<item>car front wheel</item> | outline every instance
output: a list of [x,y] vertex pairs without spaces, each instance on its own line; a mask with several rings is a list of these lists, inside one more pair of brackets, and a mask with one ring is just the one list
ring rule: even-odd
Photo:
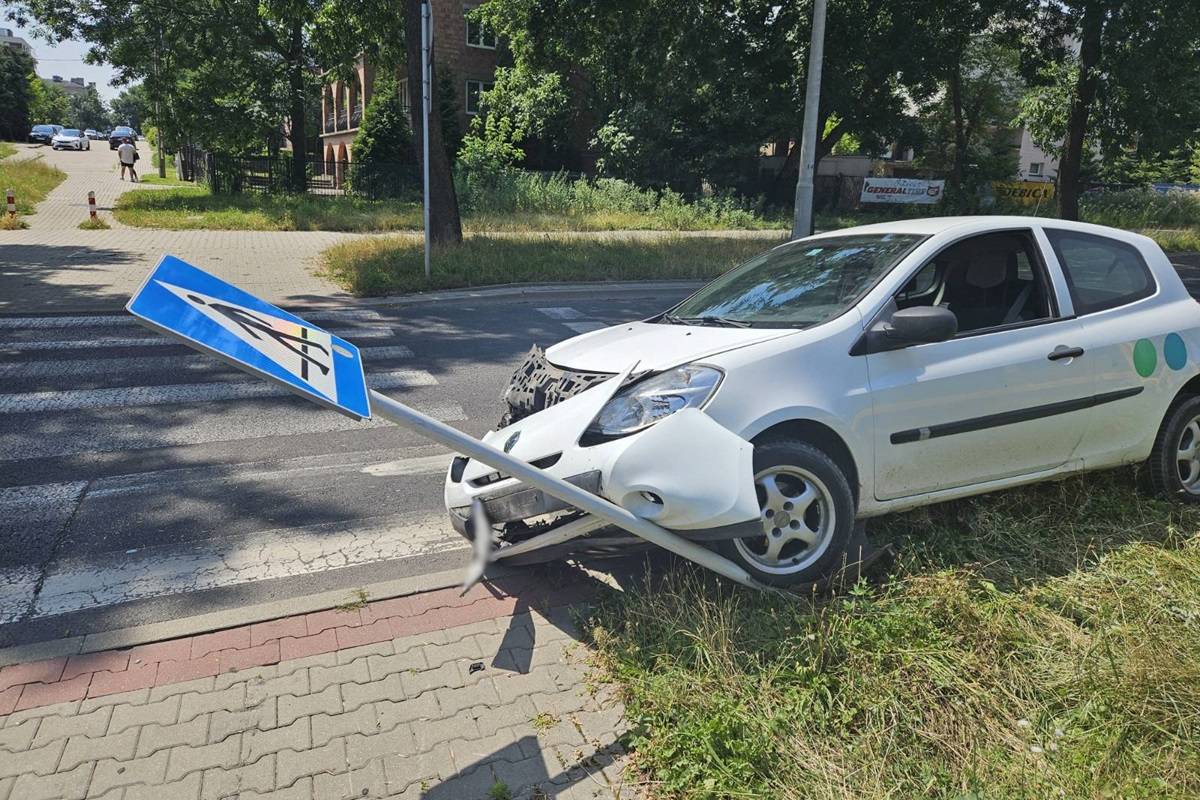
[[1200,397],[1192,396],[1176,401],[1168,411],[1161,425],[1147,464],[1148,487],[1155,493],[1167,499],[1187,503],[1200,503]]
[[761,534],[718,543],[719,551],[745,568],[761,582],[784,587],[814,582],[827,577],[842,567],[855,523],[855,502],[846,474],[828,454],[806,443],[789,439],[776,439],[757,443],[754,455],[755,485],[759,503]]

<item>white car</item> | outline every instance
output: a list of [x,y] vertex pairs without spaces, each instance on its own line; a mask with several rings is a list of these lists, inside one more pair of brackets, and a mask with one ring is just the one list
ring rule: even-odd
[[63,149],[90,150],[90,141],[86,135],[79,129],[64,129],[51,138],[52,148],[56,150]]
[[[1200,503],[1200,309],[1159,247],[1145,236],[1093,225],[1024,217],[923,218],[841,230],[783,244],[726,273],[662,315],[587,333],[530,355],[506,395],[505,424],[483,440],[686,537],[706,542],[766,584],[791,585],[818,579],[842,563],[856,520],[1087,470],[1145,461],[1152,488],[1168,498]],[[473,500],[481,500],[501,548],[579,518],[579,512],[476,461],[457,457],[446,478],[445,499],[453,524],[464,532]],[[599,534],[570,543],[570,550],[612,551],[636,540]]]

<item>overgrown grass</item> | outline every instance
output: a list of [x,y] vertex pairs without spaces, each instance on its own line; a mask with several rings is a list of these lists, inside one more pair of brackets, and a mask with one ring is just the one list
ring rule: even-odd
[[842,597],[812,601],[751,593],[681,567],[656,585],[601,606],[589,624],[601,672],[623,686],[636,762],[660,798],[1053,798],[1193,798],[1200,794],[1200,514],[1137,495],[1130,471],[1118,471],[933,507],[877,523],[874,537],[898,543],[903,558],[890,577],[874,586],[862,582]]
[[425,290],[526,282],[598,281],[662,279],[708,279],[775,244],[773,237],[728,237],[584,238],[554,235],[497,237],[478,235],[467,237],[461,246],[432,251],[430,280],[424,277],[423,245],[418,237],[380,237],[338,244],[323,253],[323,272],[331,280],[357,296],[372,296]]
[[601,230],[634,229],[674,230],[769,229],[790,227],[790,219],[780,214],[765,215],[744,202],[729,196],[703,197],[690,201],[674,191],[642,188],[623,180],[608,178],[593,179],[571,178],[563,174],[545,174],[516,169],[482,174],[462,171],[456,175],[456,183],[464,211],[473,228],[479,230]]
[[0,141],[0,159],[3,159],[16,153],[17,149],[13,143]]
[[364,231],[391,231],[420,229],[422,220],[419,204],[401,201],[368,201],[351,198],[324,198],[302,195],[218,195],[201,188],[189,187],[175,189],[135,190],[120,196],[114,209],[114,218],[130,226],[174,229],[259,230],[282,231],[301,230]]
[[[534,232],[549,231],[785,229],[790,221],[780,214],[767,216],[729,197],[705,197],[689,203],[678,193],[640,188],[625,181],[610,179],[588,180],[514,170],[486,176],[460,174],[457,182],[465,229],[475,232],[502,231]],[[368,201],[358,198],[273,195],[212,195],[195,188],[169,192],[128,192],[120,198],[116,211],[118,220],[132,226],[183,229],[385,231],[420,230],[423,222],[419,203],[397,200]],[[147,183],[163,182],[147,175]]]
[[12,188],[14,191],[18,214],[30,214],[34,212],[36,204],[45,198],[47,194],[66,178],[66,173],[55,167],[45,164],[40,156],[32,159],[16,161],[0,161],[0,191]]
[[111,226],[104,219],[99,217],[93,218],[89,218],[80,223],[77,227],[82,230],[108,230]]

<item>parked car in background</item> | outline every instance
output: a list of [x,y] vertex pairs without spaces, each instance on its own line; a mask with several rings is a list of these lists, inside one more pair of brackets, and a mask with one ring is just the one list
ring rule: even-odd
[[88,140],[99,140],[103,138],[103,134],[96,130],[91,128],[89,128],[84,130],[84,134]]
[[[981,217],[915,219],[841,230],[786,243],[735,268],[660,315],[583,334],[531,355],[514,376],[501,426],[483,440],[656,523],[715,548],[766,584],[791,585],[821,578],[842,564],[857,520],[1088,470],[1142,462],[1149,487],[1160,497],[1200,504],[1200,307],[1158,245],[1144,236],[1107,227],[1035,217]],[[580,517],[574,510],[475,459],[455,458],[444,487],[453,526],[465,532],[473,504],[480,502],[502,548]],[[629,544],[607,535],[595,547],[613,552]]]
[[115,150],[121,143],[124,139],[128,138],[132,140],[136,139],[136,133],[131,127],[125,126],[116,126],[110,133],[108,138],[109,140],[110,150]]
[[57,132],[55,126],[47,124],[33,126],[27,138],[28,143],[50,144],[53,137]]
[[63,129],[51,138],[51,143],[53,149],[58,150],[63,149],[86,150],[90,150],[90,141],[81,130],[71,128]]

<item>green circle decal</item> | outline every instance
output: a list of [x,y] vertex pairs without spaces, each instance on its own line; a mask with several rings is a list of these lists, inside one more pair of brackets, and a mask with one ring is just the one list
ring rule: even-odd
[[1170,368],[1177,371],[1182,369],[1186,366],[1187,360],[1187,350],[1186,345],[1182,338],[1179,334],[1173,332],[1167,335],[1165,339],[1163,348],[1164,360]]
[[1137,341],[1133,350],[1133,360],[1136,371],[1142,377],[1146,378],[1152,375],[1157,365],[1157,359],[1156,348],[1150,340],[1144,338]]

